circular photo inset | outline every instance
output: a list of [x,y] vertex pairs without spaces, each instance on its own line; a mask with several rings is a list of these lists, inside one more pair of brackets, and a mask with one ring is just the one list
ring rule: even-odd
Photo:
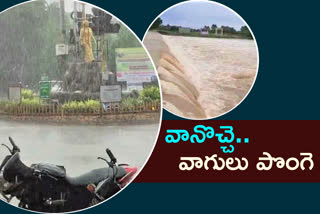
[[0,140],[2,144],[0,148],[0,198],[6,202],[23,209],[47,213],[64,213],[82,210],[98,204],[109,199],[126,187],[137,175],[144,166],[154,147],[159,131],[161,119],[161,96],[157,75],[151,59],[138,38],[129,28],[114,16],[92,5],[82,2],[70,0],[36,0],[17,5],[0,13],[0,48],[1,52],[0,79]]
[[162,13],[154,21],[150,26],[144,37],[143,42],[151,55],[156,65],[161,84],[164,109],[178,116],[190,119],[208,119],[220,116],[230,111],[242,102],[252,88],[257,75],[259,58],[257,45],[254,36],[246,22],[235,12],[229,8],[218,3],[207,1],[188,1],[173,6]]

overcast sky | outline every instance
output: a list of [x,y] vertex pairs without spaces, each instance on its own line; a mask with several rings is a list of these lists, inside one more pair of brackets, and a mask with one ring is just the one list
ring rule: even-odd
[[[65,10],[65,11],[70,13],[71,12],[74,10],[74,0],[64,0]],[[87,14],[92,14],[92,10],[91,12],[92,6],[88,4],[85,4],[85,9]],[[77,3],[77,7],[78,11],[82,11],[82,2],[80,1],[76,1]],[[45,0],[49,3],[53,3],[56,2],[60,4],[60,0]],[[115,23],[118,22],[116,18],[114,16],[111,21],[111,23]]]
[[163,26],[168,24],[194,28],[201,28],[205,25],[210,25],[215,24],[219,27],[222,25],[233,27],[237,30],[246,24],[239,17],[230,10],[218,4],[210,2],[198,1],[190,1],[190,2],[182,4],[170,9],[160,16],[163,21]]
[[[74,9],[74,1],[72,0],[64,0],[65,7],[65,11],[68,12],[72,12]],[[86,9],[86,13],[92,14],[91,9],[92,7],[90,5],[86,4],[85,9]],[[60,3],[60,0],[45,0],[50,3],[54,3],[55,2]],[[80,3],[79,2],[80,1],[76,1],[79,3],[77,4],[78,6],[78,10],[81,11],[81,7],[82,8]]]

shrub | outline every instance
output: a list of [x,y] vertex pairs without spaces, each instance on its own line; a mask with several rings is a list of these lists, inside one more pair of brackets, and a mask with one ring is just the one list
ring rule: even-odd
[[160,101],[160,92],[159,87],[153,86],[145,88],[140,92],[140,99],[144,101],[144,102],[159,101]]
[[27,99],[32,100],[36,97],[35,96],[32,90],[28,89],[22,89],[21,91],[21,95],[22,99]]
[[68,112],[76,111],[85,112],[89,111],[92,112],[92,111],[95,112],[99,111],[100,106],[100,102],[97,100],[88,100],[86,101],[74,101],[68,102],[64,104],[63,105],[63,109]]
[[0,101],[0,106],[3,107],[9,108],[17,105],[15,102],[11,101]]
[[143,104],[143,101],[140,99],[129,97],[128,98],[122,99],[121,102],[121,106],[125,108],[128,108],[133,107],[139,104]]
[[130,92],[129,97],[133,98],[137,98],[135,99],[139,98],[140,95],[138,90],[134,90]]
[[41,106],[41,104],[39,98],[35,97],[32,99],[27,99],[22,97],[21,102],[22,105],[25,105],[35,107]]
[[100,101],[98,100],[88,100],[84,102],[85,106],[85,108],[90,109],[88,110],[99,111],[100,107]]

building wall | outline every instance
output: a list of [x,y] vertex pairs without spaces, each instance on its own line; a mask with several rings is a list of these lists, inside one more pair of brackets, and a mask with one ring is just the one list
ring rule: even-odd
[[200,34],[203,35],[208,35],[210,33],[207,31],[200,31]]

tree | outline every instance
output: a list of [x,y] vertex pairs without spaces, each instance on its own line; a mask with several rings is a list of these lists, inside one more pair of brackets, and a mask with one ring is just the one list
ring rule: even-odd
[[179,27],[177,26],[171,26],[170,29],[170,31],[179,31]]
[[216,24],[212,24],[211,29],[213,32],[217,27],[217,25]]
[[107,64],[110,70],[112,71],[116,71],[116,62],[115,49],[118,48],[124,48],[141,47],[140,41],[129,31],[129,29],[124,26],[121,26],[120,29],[119,33],[115,34],[107,34]]
[[159,16],[158,20],[157,18],[155,22],[154,22],[150,28],[151,29],[156,29],[160,27],[160,26],[163,22],[161,18]]
[[221,28],[222,28],[224,33],[234,34],[238,32],[232,27],[226,26],[221,26]]
[[[0,49],[7,51],[1,56],[0,75],[0,90],[4,90],[9,82],[15,83],[20,82],[24,85],[29,85],[30,88],[37,89],[39,80],[40,80],[42,75],[46,75],[51,79],[62,79],[62,74],[58,74],[58,64],[55,52],[55,47],[61,38],[61,34],[59,24],[59,5],[56,1],[49,4],[44,0],[39,0],[26,3],[10,9],[0,14]],[[66,25],[70,25],[69,15],[65,14]]]
[[242,26],[240,30],[240,33],[246,37],[253,39],[253,38],[250,32],[248,27],[246,26]]
[[1,50],[6,50],[6,53],[1,60],[0,73],[1,79],[6,79],[6,81],[15,82],[22,82],[22,84],[30,83],[32,77],[35,73],[35,71],[39,72],[40,67],[38,67],[39,58],[42,54],[43,48],[45,44],[43,37],[45,26],[47,18],[45,12],[46,5],[44,1],[35,1],[30,3],[24,4],[4,12],[0,16],[0,24],[1,30],[0,35],[1,41],[0,46]]

